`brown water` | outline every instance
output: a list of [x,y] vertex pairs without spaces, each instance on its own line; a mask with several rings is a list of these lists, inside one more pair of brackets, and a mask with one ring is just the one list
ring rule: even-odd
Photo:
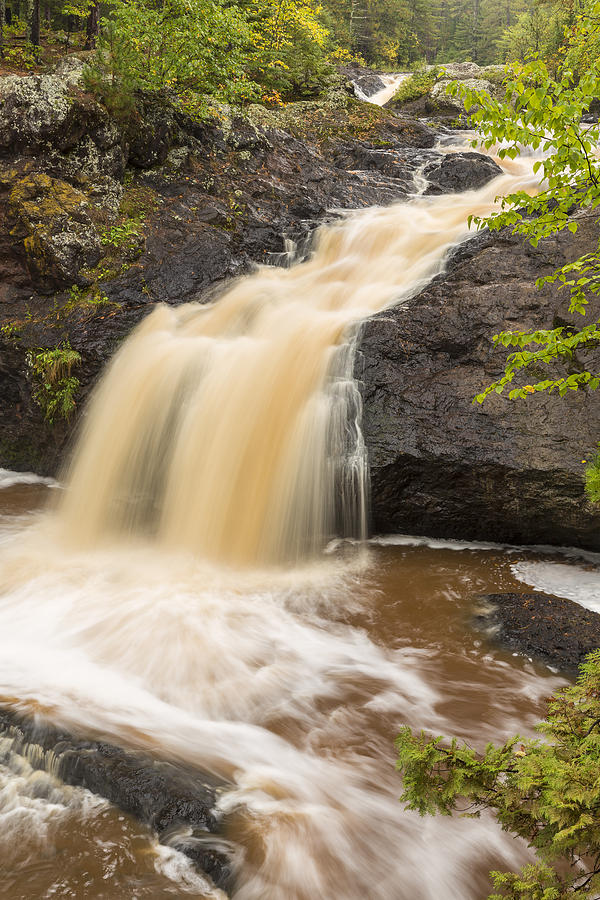
[[[214,304],[157,308],[123,345],[95,394],[64,490],[0,477],[0,702],[18,709],[41,711],[59,725],[214,772],[231,783],[218,802],[227,834],[237,846],[235,900],[480,900],[487,891],[487,868],[519,865],[526,850],[488,821],[421,819],[401,809],[392,740],[403,722],[439,733],[457,733],[479,744],[517,730],[530,730],[542,711],[541,698],[559,683],[550,673],[490,648],[465,625],[476,595],[517,585],[511,565],[528,562],[529,553],[444,547],[331,543],[336,536],[365,537],[368,465],[360,431],[360,398],[352,377],[353,342],[360,319],[393,303],[404,303],[442,267],[446,251],[467,235],[467,214],[492,210],[497,193],[536,187],[527,158],[480,191],[359,212],[322,231],[310,262],[288,270],[264,270],[234,285]],[[5,747],[0,786],[0,833],[13,896],[159,896],[173,892],[204,897],[209,890],[180,855],[153,845],[151,836],[83,792],[45,784]],[[48,492],[58,501],[48,516],[31,515]]]
[[[106,569],[106,560],[80,553],[42,571],[31,567],[32,551],[41,537],[31,513],[50,489],[33,485],[0,490],[0,535],[13,562],[28,543],[28,578],[0,600],[1,681],[5,700],[19,708],[41,707],[82,734],[102,734],[125,745],[146,747],[159,756],[209,766],[233,781],[223,800],[228,834],[239,849],[238,898],[425,900],[478,900],[486,896],[488,868],[522,864],[526,850],[489,821],[426,819],[404,812],[397,800],[401,788],[394,768],[393,737],[401,723],[461,736],[478,745],[516,731],[529,732],[543,710],[542,698],[560,683],[548,670],[493,648],[467,625],[472,606],[480,593],[523,588],[510,571],[515,563],[545,557],[530,551],[371,544],[361,567],[335,556],[292,580],[247,576],[244,585],[174,556],[165,565],[141,550],[132,574],[129,567]],[[183,857],[168,848],[159,848],[147,830],[85,791],[66,787],[0,750],[0,840],[2,876],[0,895],[8,898],[213,896]],[[566,563],[550,555],[548,566]]]

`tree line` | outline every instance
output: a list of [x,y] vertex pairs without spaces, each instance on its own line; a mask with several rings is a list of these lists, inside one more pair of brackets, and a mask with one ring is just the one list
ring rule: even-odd
[[377,68],[401,70],[425,64],[470,60],[482,65],[526,58],[531,50],[550,56],[558,52],[566,29],[574,25],[582,0],[351,0],[110,0],[0,0],[0,55],[37,62],[45,36],[61,33],[67,50],[74,35],[83,49],[93,49],[100,40],[103,51],[119,59],[122,71],[111,73],[143,88],[170,87],[179,92],[193,90],[228,100],[260,99],[265,96],[276,101],[317,95],[332,74],[335,63],[356,61]]

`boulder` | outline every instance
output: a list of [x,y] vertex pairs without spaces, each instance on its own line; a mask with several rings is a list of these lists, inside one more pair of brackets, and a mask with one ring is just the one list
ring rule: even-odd
[[429,183],[425,193],[429,195],[455,192],[478,189],[494,178],[502,174],[502,170],[490,157],[474,152],[451,153],[438,160],[434,160],[424,168],[423,174]]
[[18,154],[34,161],[39,169],[93,193],[95,205],[116,211],[121,197],[120,183],[124,174],[126,161],[123,137],[105,109],[90,95],[82,92],[79,88],[84,63],[77,58],[67,57],[52,75],[8,76],[0,78],[0,157],[13,158]]
[[154,830],[158,838],[186,855],[219,886],[228,887],[232,877],[231,846],[220,834],[220,821],[215,811],[216,791],[225,787],[225,782],[207,773],[166,762],[158,762],[147,755],[96,740],[87,740],[56,728],[37,717],[30,718],[7,709],[0,709],[0,736],[18,754],[26,756],[32,765],[42,768],[51,763],[53,774],[67,784],[84,788],[106,799]]
[[370,97],[382,90],[387,86],[379,75],[373,73],[359,77],[354,83],[359,90],[363,97]]
[[149,168],[156,165],[162,165],[166,160],[178,129],[174,109],[168,102],[161,102],[155,98],[145,96],[139,99],[139,108],[130,127],[129,154],[129,163],[140,168]]
[[473,623],[475,627],[485,632],[497,643],[571,674],[575,673],[584,660],[586,655],[600,647],[600,614],[585,608],[570,600],[536,592],[526,593],[500,593],[481,596],[478,600]]
[[44,289],[68,286],[82,282],[78,272],[85,266],[95,266],[102,254],[99,237],[89,215],[89,205],[84,195],[65,182],[42,173],[33,173],[19,180],[10,191],[8,202],[8,216],[12,226],[10,235],[19,240],[28,267]]
[[[466,111],[463,100],[458,96],[452,96],[447,93],[448,86],[454,83],[454,80],[442,79],[435,84],[430,93],[430,100],[435,110],[437,108],[438,112],[454,113],[457,115],[463,115]],[[493,86],[488,80],[468,78],[459,80],[462,85],[471,90],[493,94]]]
[[571,392],[566,398],[536,392],[526,401],[510,401],[506,394],[490,396],[483,405],[473,404],[473,397],[501,373],[506,352],[493,346],[491,336],[501,330],[546,328],[569,320],[562,295],[551,286],[536,290],[535,280],[567,261],[593,249],[597,241],[597,222],[581,218],[576,236],[565,232],[540,242],[536,249],[509,233],[481,234],[460,247],[448,265],[448,271],[408,303],[375,316],[362,325],[355,373],[361,381],[364,407],[363,427],[370,463],[372,486],[372,529],[378,533],[404,533],[527,544],[548,543],[600,549],[600,508],[586,500],[582,460],[589,460],[595,452],[600,431],[600,410],[595,393]]
[[462,62],[460,63],[449,63],[442,66],[442,71],[445,78],[455,80],[475,79],[481,77],[482,68],[477,64],[473,62]]

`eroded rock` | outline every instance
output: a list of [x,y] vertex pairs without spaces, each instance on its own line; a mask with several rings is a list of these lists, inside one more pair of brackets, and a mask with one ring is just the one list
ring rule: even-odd
[[387,86],[379,75],[373,73],[358,77],[354,84],[357,86],[364,97],[370,97],[382,90]]
[[423,174],[429,183],[425,193],[429,195],[477,189],[483,187],[490,180],[502,174],[502,170],[490,157],[474,152],[452,153],[442,157],[439,161],[435,160],[424,168]]
[[207,773],[166,762],[155,760],[143,753],[124,749],[102,741],[81,739],[36,718],[28,718],[8,710],[0,710],[0,735],[12,742],[14,751],[25,754],[34,767],[50,770],[66,784],[85,788],[109,801],[155,831],[159,839],[187,855],[217,886],[228,887],[232,878],[231,846],[220,834],[220,822],[214,810],[217,792],[227,787],[225,782]]

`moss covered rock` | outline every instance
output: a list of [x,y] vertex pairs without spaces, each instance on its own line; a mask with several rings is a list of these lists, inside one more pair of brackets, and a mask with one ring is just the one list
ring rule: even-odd
[[62,287],[82,282],[79,272],[84,266],[94,266],[101,257],[100,241],[88,212],[89,206],[84,194],[65,182],[43,173],[32,173],[17,182],[10,192],[8,203],[8,214],[13,224],[11,235],[21,241],[28,268],[37,279],[48,284],[49,288]]

